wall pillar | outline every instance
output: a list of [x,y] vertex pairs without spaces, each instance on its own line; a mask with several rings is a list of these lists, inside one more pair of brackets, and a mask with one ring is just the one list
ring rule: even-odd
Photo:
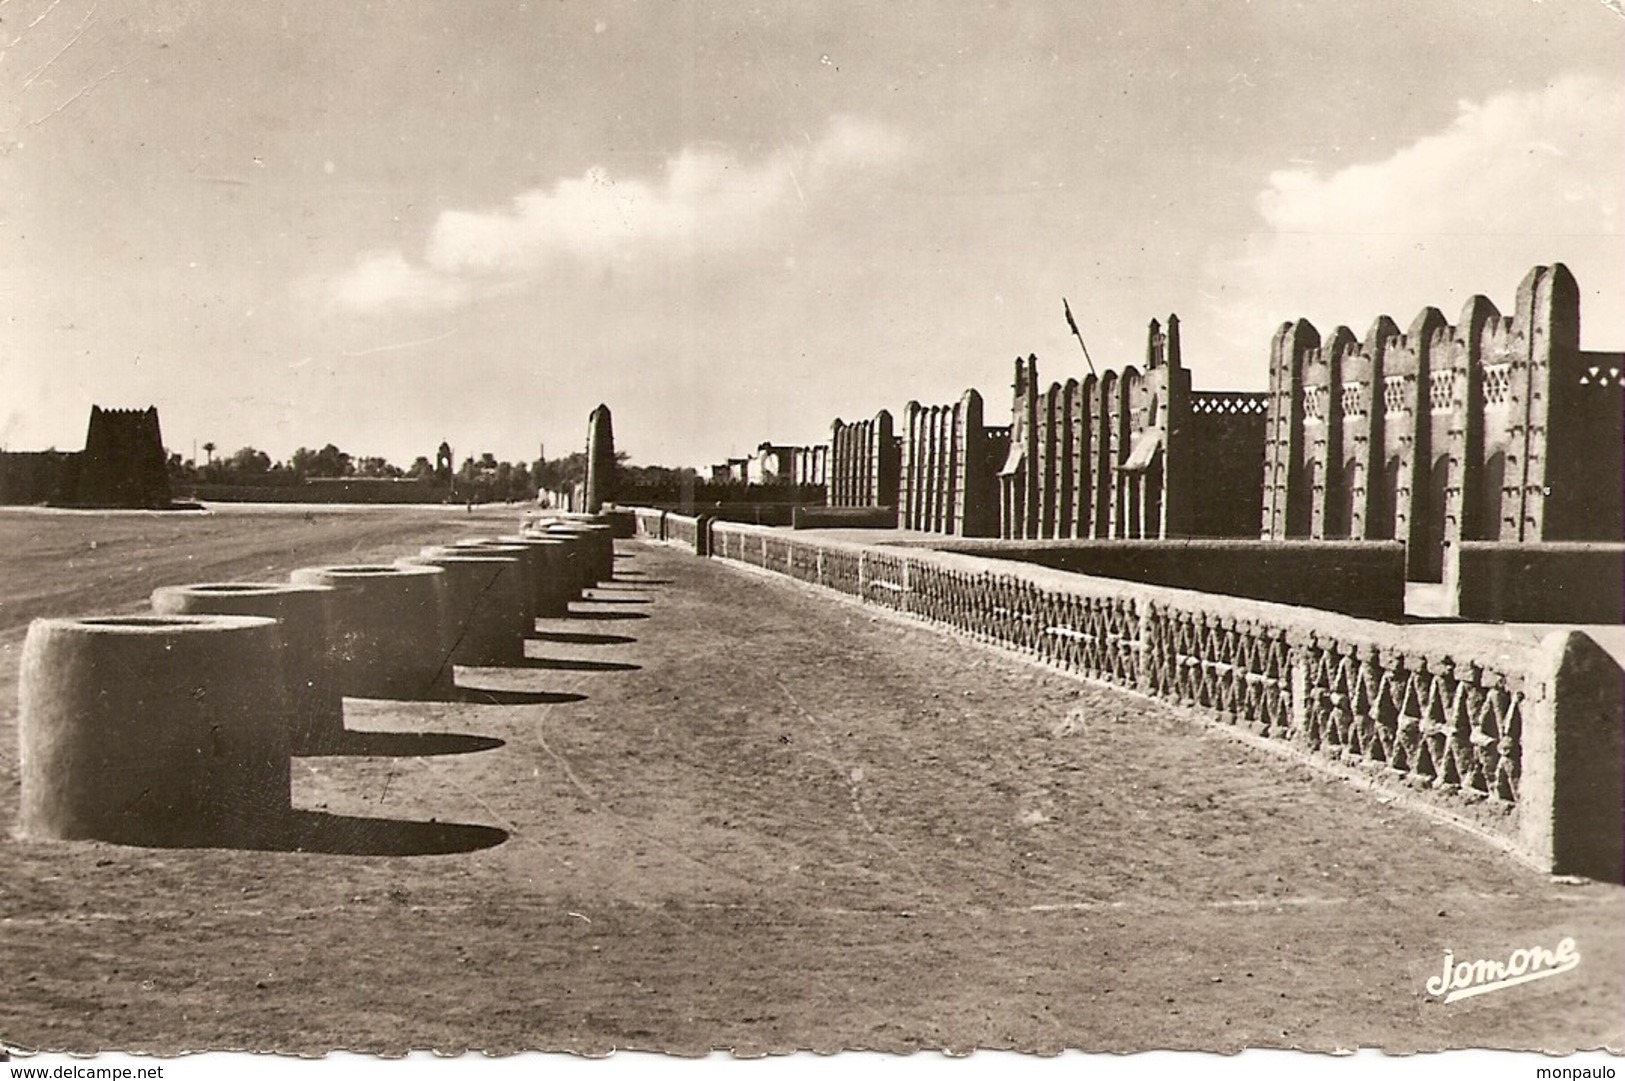
[[1550,873],[1581,875],[1613,883],[1625,882],[1625,868],[1622,864],[1622,761],[1625,756],[1625,697],[1619,664],[1585,634],[1564,630],[1543,638],[1528,685],[1533,708],[1526,711],[1521,737],[1522,757],[1518,796],[1519,836],[1524,852]]

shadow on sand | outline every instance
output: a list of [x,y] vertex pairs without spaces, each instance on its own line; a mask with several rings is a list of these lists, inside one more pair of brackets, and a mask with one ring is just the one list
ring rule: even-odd
[[454,852],[476,852],[480,849],[493,849],[509,837],[505,829],[462,823],[417,823],[395,818],[360,818],[351,814],[329,814],[325,811],[295,811],[282,835],[264,846],[268,852],[319,852],[325,855],[449,855]]
[[509,665],[510,668],[564,671],[602,672],[620,672],[641,670],[642,666],[634,663],[566,658],[527,658],[523,663]]
[[232,828],[195,829],[171,834],[168,838],[104,838],[110,842],[165,849],[220,849],[273,852],[297,852],[355,856],[414,856],[465,853],[498,846],[510,836],[506,830],[483,825],[361,817],[317,811],[280,809]]
[[275,850],[341,855],[391,856],[439,855],[470,852],[493,847],[504,842],[509,836],[507,831],[485,825],[382,819],[295,810],[287,832],[288,847]]
[[301,752],[302,756],[415,757],[469,754],[502,747],[506,741],[493,737],[454,733],[367,730],[348,729],[328,736]]
[[544,641],[569,644],[592,645],[614,645],[635,643],[637,639],[625,635],[559,631],[536,631],[528,636],[530,640]]
[[584,701],[589,696],[575,692],[560,692],[495,689],[461,686],[458,690],[457,701],[465,704],[515,706],[519,705],[560,704]]

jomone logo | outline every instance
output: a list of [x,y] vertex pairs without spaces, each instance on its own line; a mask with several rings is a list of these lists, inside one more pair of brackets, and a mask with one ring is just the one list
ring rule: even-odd
[[1572,938],[1564,937],[1553,950],[1541,946],[1514,949],[1505,960],[1456,961],[1452,951],[1445,952],[1441,974],[1427,979],[1426,993],[1447,1003],[1469,998],[1570,971],[1579,964],[1581,957]]

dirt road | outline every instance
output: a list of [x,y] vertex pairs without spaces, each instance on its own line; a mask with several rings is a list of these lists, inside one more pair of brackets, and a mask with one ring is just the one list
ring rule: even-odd
[[[525,669],[462,670],[461,683],[488,693],[471,703],[349,703],[355,754],[295,760],[295,804],[309,814],[308,851],[145,850],[96,844],[0,843],[0,951],[6,972],[0,1041],[45,1048],[463,1049],[783,1049],[1297,1047],[1619,1046],[1625,890],[1534,876],[1474,839],[1230,740],[1156,704],[1075,682],[989,651],[767,578],[662,548],[623,542],[619,581],[561,620],[542,621]],[[1492,959],[1571,936],[1583,960],[1564,975],[1445,1006],[1423,990],[1445,957]],[[8,765],[0,821],[15,814],[15,771]]]

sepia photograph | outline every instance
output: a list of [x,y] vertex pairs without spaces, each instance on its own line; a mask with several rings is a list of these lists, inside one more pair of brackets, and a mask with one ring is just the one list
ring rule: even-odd
[[1625,1048],[1625,21],[1619,0],[952,0],[883,4],[828,0],[0,0],[0,1065],[8,1078],[186,1078],[241,1067],[305,1077],[353,1056],[383,1076],[571,1068],[602,1075],[740,1067],[781,1077],[921,1067],[1147,1071],[1154,1051],[1177,1072],[1337,1069],[1368,1076],[1497,1065],[1516,1077],[1610,1077]]

